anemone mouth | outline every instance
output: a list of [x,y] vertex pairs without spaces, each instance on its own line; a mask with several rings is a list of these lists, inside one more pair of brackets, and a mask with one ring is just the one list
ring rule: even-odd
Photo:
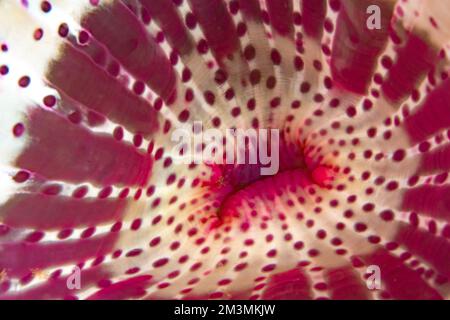
[[[254,209],[258,200],[257,198],[274,200],[275,196],[283,194],[285,189],[295,190],[297,188],[310,188],[317,187],[330,190],[339,170],[330,165],[321,164],[305,156],[304,147],[291,143],[282,142],[277,149],[281,153],[276,170],[271,174],[265,175],[261,174],[262,164],[236,164],[232,165],[214,164],[209,165],[213,173],[202,185],[206,187],[213,193],[215,198],[214,205],[218,208],[217,213],[218,221],[213,224],[217,227],[227,220],[234,218],[241,219],[241,228],[249,228],[249,216],[256,217],[257,213]],[[245,217],[235,208],[244,202],[252,209]]]
[[[259,215],[255,209],[257,201],[274,201],[276,197],[284,193],[284,189],[288,189],[293,192],[298,188],[313,190],[314,181],[310,171],[300,168],[280,172],[272,176],[258,179],[236,190],[231,191],[222,198],[218,215],[221,221],[227,218],[238,218],[241,222],[241,227],[244,231],[250,228],[250,218]],[[236,208],[244,204],[243,203],[247,204],[251,209],[250,213],[244,216],[245,212],[240,212]]]
[[[449,7],[443,1],[345,0],[94,0],[86,1],[0,1],[0,97],[2,101],[0,133],[0,299],[449,299],[450,224],[448,171],[450,167],[449,61]],[[201,161],[179,162],[190,154],[178,149],[174,139],[182,133],[192,137],[194,154],[212,147],[197,138],[195,127],[198,122],[212,136],[221,135],[229,129],[253,130],[258,139],[271,130],[280,134],[255,145],[248,142],[229,153],[216,151]]]

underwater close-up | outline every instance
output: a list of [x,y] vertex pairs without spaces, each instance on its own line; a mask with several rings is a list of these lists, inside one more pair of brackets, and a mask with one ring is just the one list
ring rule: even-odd
[[450,300],[450,0],[0,0],[0,300],[83,300],[88,299],[203,300]]

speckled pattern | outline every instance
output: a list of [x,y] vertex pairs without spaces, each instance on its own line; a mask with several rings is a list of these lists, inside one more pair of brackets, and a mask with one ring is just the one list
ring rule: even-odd
[[[0,299],[448,299],[450,270],[450,87],[448,54],[450,35],[450,0],[205,0],[0,0]],[[272,129],[280,132],[279,171],[274,175],[262,176],[258,164],[180,163],[171,136],[179,127],[191,130],[194,122],[201,122],[203,129]],[[367,21],[374,14],[367,7],[378,8],[379,28],[370,29]],[[379,288],[369,286],[373,266],[381,270]]]

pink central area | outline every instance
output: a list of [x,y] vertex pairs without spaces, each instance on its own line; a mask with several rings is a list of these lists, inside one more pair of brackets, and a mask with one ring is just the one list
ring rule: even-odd
[[333,171],[330,167],[319,163],[305,154],[306,148],[300,144],[287,142],[284,138],[280,140],[279,153],[279,170],[273,175],[261,175],[262,164],[211,164],[211,175],[208,181],[203,182],[203,186],[210,188],[214,195],[214,205],[217,209],[218,220],[213,227],[220,226],[235,219],[240,220],[242,229],[248,228],[250,219],[257,216],[256,205],[262,201],[272,202],[278,197],[282,196],[286,191],[295,192],[298,188],[305,189],[312,186],[323,188],[328,187],[334,176]]

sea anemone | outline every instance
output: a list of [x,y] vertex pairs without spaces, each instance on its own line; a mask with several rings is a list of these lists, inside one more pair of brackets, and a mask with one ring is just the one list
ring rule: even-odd
[[[448,173],[450,166],[450,87],[448,54],[450,35],[450,2],[444,0],[79,0],[0,0],[0,299],[446,299],[450,297],[450,187]],[[189,148],[174,148],[173,134],[181,129],[196,136],[195,123],[205,130],[223,131],[238,129],[279,133],[277,149],[269,148],[272,156],[278,151],[280,163],[275,173],[265,176],[259,163],[220,162],[228,153],[223,150],[202,161],[183,161]],[[254,151],[251,141],[245,140],[244,156]],[[193,148],[202,154],[206,145],[202,142]]]

